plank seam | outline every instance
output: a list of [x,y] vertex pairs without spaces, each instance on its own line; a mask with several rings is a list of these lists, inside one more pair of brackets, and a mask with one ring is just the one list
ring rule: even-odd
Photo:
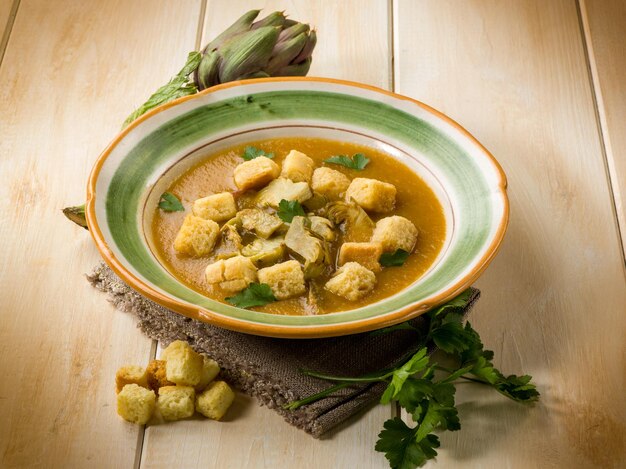
[[20,0],[14,0],[4,30],[0,44],[0,66],[2,64],[9,40],[13,27],[20,3]]
[[622,223],[626,228],[626,220],[621,220],[620,210],[618,210],[618,203],[617,198],[619,194],[619,188],[616,190],[615,178],[609,161],[613,154],[606,120],[606,116],[597,68],[586,10],[585,0],[576,0],[576,5],[580,30],[582,37],[582,42],[591,89],[595,116],[599,134],[604,167],[611,199],[611,206],[614,216],[619,243],[622,255],[623,266],[626,268],[626,248],[622,231]]
[[207,5],[207,0],[202,0],[201,2],[197,30],[196,35],[195,46],[195,50],[199,51],[202,45],[202,39],[205,22],[206,11]]
[[[143,450],[146,430],[146,426],[144,424],[139,432],[136,447],[136,451],[135,460],[133,466],[134,469],[140,469],[142,464]],[[158,340],[151,340],[151,347],[149,355],[149,361],[156,359],[156,355],[158,344]]]

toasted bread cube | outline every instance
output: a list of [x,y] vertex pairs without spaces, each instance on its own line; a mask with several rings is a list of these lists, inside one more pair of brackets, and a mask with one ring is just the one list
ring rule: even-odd
[[174,421],[190,417],[194,414],[195,408],[195,391],[193,387],[185,386],[163,386],[160,390],[156,405],[156,407],[165,421]]
[[199,217],[217,222],[221,222],[233,218],[237,213],[237,208],[233,194],[228,192],[223,192],[198,199],[193,203],[192,210],[193,214]]
[[262,206],[268,206],[277,209],[281,200],[304,202],[312,197],[312,193],[309,186],[306,182],[294,182],[289,179],[280,177],[274,180],[258,193],[257,198],[257,203]]
[[269,285],[276,299],[281,300],[300,295],[306,291],[304,275],[303,271],[298,261],[291,260],[258,270],[259,283],[264,283]]
[[196,397],[196,410],[203,415],[208,418],[216,420],[220,420],[234,401],[235,394],[229,386],[224,381],[214,381],[200,394]]
[[117,413],[124,419],[135,424],[145,425],[151,417],[155,409],[156,397],[154,391],[145,388],[133,383],[124,386],[117,396]]
[[310,184],[315,166],[314,161],[306,155],[296,150],[291,150],[283,162],[282,165],[281,177],[289,179],[294,182],[305,182]]
[[377,222],[371,240],[382,244],[383,251],[388,252],[394,252],[399,249],[411,253],[417,240],[418,235],[418,231],[414,224],[409,220],[400,216],[392,216],[381,219]]
[[374,179],[364,178],[356,178],[352,180],[346,192],[346,198],[348,201],[353,200],[366,211],[379,212],[387,212],[391,211],[395,208],[396,190],[395,186],[391,184]]
[[201,379],[195,387],[196,392],[200,392],[204,390],[211,381],[213,381],[220,371],[220,368],[217,362],[210,358],[203,355],[203,363],[202,374]]
[[136,384],[147,389],[148,385],[148,378],[147,371],[143,367],[132,365],[128,365],[122,367],[117,370],[115,379],[116,383],[116,392],[119,393],[126,384]]
[[374,273],[357,262],[348,262],[340,268],[330,280],[326,283],[325,288],[335,294],[343,297],[351,301],[355,301],[362,298],[374,289],[376,282],[376,277]]
[[151,360],[146,370],[148,377],[148,387],[153,390],[158,394],[161,387],[168,386],[172,386],[176,384],[167,380],[166,373],[166,362],[163,360]]
[[378,272],[382,269],[379,260],[383,251],[381,243],[367,242],[346,242],[341,245],[339,256],[339,265],[343,265],[349,262],[356,262],[374,272]]
[[176,340],[169,345],[163,352],[163,357],[166,362],[166,379],[178,385],[189,386],[194,386],[198,384],[202,376],[203,360],[202,356],[195,352],[185,341]]
[[313,174],[311,184],[313,191],[331,200],[339,200],[344,195],[350,184],[350,179],[345,175],[339,171],[326,167],[316,168]]
[[278,177],[280,170],[279,166],[269,158],[261,156],[240,164],[234,169],[234,179],[235,183],[240,190],[257,189],[264,186],[274,179]]
[[248,258],[243,256],[236,256],[231,258],[219,260],[206,267],[205,274],[207,282],[212,285],[218,285],[222,290],[230,292],[236,292],[247,288],[250,283],[256,281],[257,275],[257,269],[253,262]]
[[219,234],[219,225],[214,221],[204,219],[194,215],[188,215],[185,219],[174,241],[174,247],[177,252],[199,257],[208,255],[212,252]]

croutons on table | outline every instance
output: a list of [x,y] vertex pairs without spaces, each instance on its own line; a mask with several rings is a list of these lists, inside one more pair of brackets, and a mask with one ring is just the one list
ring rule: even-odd
[[117,396],[117,413],[124,419],[135,424],[145,425],[150,419],[156,406],[156,396],[154,392],[138,385],[133,383],[124,386]]
[[168,380],[178,385],[189,386],[194,386],[198,384],[202,378],[203,364],[203,357],[197,353],[185,342],[180,340],[177,340],[169,344],[163,352],[163,357],[166,362],[166,376]]
[[192,207],[193,214],[199,217],[217,222],[221,222],[234,217],[237,212],[237,206],[233,194],[228,192],[222,192],[224,193],[215,194],[195,200]]
[[216,285],[223,290],[229,292],[237,292],[247,288],[250,283],[256,281],[257,277],[257,269],[253,262],[248,258],[243,256],[237,256],[227,259],[221,259],[207,266],[205,270],[206,281],[211,285]]
[[117,370],[115,379],[116,383],[116,392],[119,393],[126,384],[136,384],[147,389],[148,385],[148,377],[147,370],[142,367],[134,365],[128,365],[122,367]]
[[167,380],[166,373],[166,362],[163,360],[151,360],[148,365],[146,369],[148,377],[148,387],[153,390],[158,394],[160,388],[166,386],[172,386],[175,384]]
[[193,215],[187,215],[174,241],[174,247],[177,252],[199,257],[208,255],[212,252],[219,234],[219,226],[215,221],[209,220]]
[[185,386],[165,386],[160,389],[156,407],[165,421],[174,421],[190,417],[194,414],[195,408],[195,391],[193,387]]
[[390,216],[379,220],[376,224],[371,240],[374,242],[381,243],[384,252],[394,252],[399,249],[411,253],[417,240],[418,235],[418,231],[414,224],[409,220],[400,216]]
[[220,420],[234,401],[235,395],[229,386],[223,381],[214,381],[201,393],[196,397],[196,410],[203,415],[208,418],[216,420]]
[[272,160],[264,156],[260,156],[251,160],[243,162],[236,167],[233,174],[235,183],[240,190],[257,189],[265,185],[277,177],[280,172],[280,167]]
[[299,262],[295,260],[291,260],[258,270],[258,277],[260,282],[269,285],[276,299],[280,300],[289,298],[303,294],[306,290],[303,270]]
[[382,213],[391,211],[395,208],[396,190],[394,185],[374,179],[364,178],[354,178],[350,184],[346,192],[346,201],[354,200],[360,206],[367,211],[378,212]]
[[336,295],[341,296],[351,301],[355,301],[362,298],[374,289],[376,282],[376,277],[374,273],[357,262],[348,262],[340,268],[330,280],[326,283],[325,288]]

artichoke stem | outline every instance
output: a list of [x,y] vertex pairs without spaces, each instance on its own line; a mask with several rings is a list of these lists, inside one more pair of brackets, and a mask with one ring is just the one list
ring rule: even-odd
[[76,224],[88,230],[85,214],[85,204],[77,206],[67,207],[63,209],[63,214],[70,220]]

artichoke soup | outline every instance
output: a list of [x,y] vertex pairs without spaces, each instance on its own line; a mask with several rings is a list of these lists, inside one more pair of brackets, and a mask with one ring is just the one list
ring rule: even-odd
[[170,272],[189,287],[214,299],[241,307],[276,314],[322,314],[359,308],[399,292],[426,272],[442,249],[446,233],[443,209],[435,195],[422,179],[402,163],[371,147],[316,138],[281,138],[247,143],[210,156],[175,180],[162,196],[153,219],[153,237],[157,256]]

